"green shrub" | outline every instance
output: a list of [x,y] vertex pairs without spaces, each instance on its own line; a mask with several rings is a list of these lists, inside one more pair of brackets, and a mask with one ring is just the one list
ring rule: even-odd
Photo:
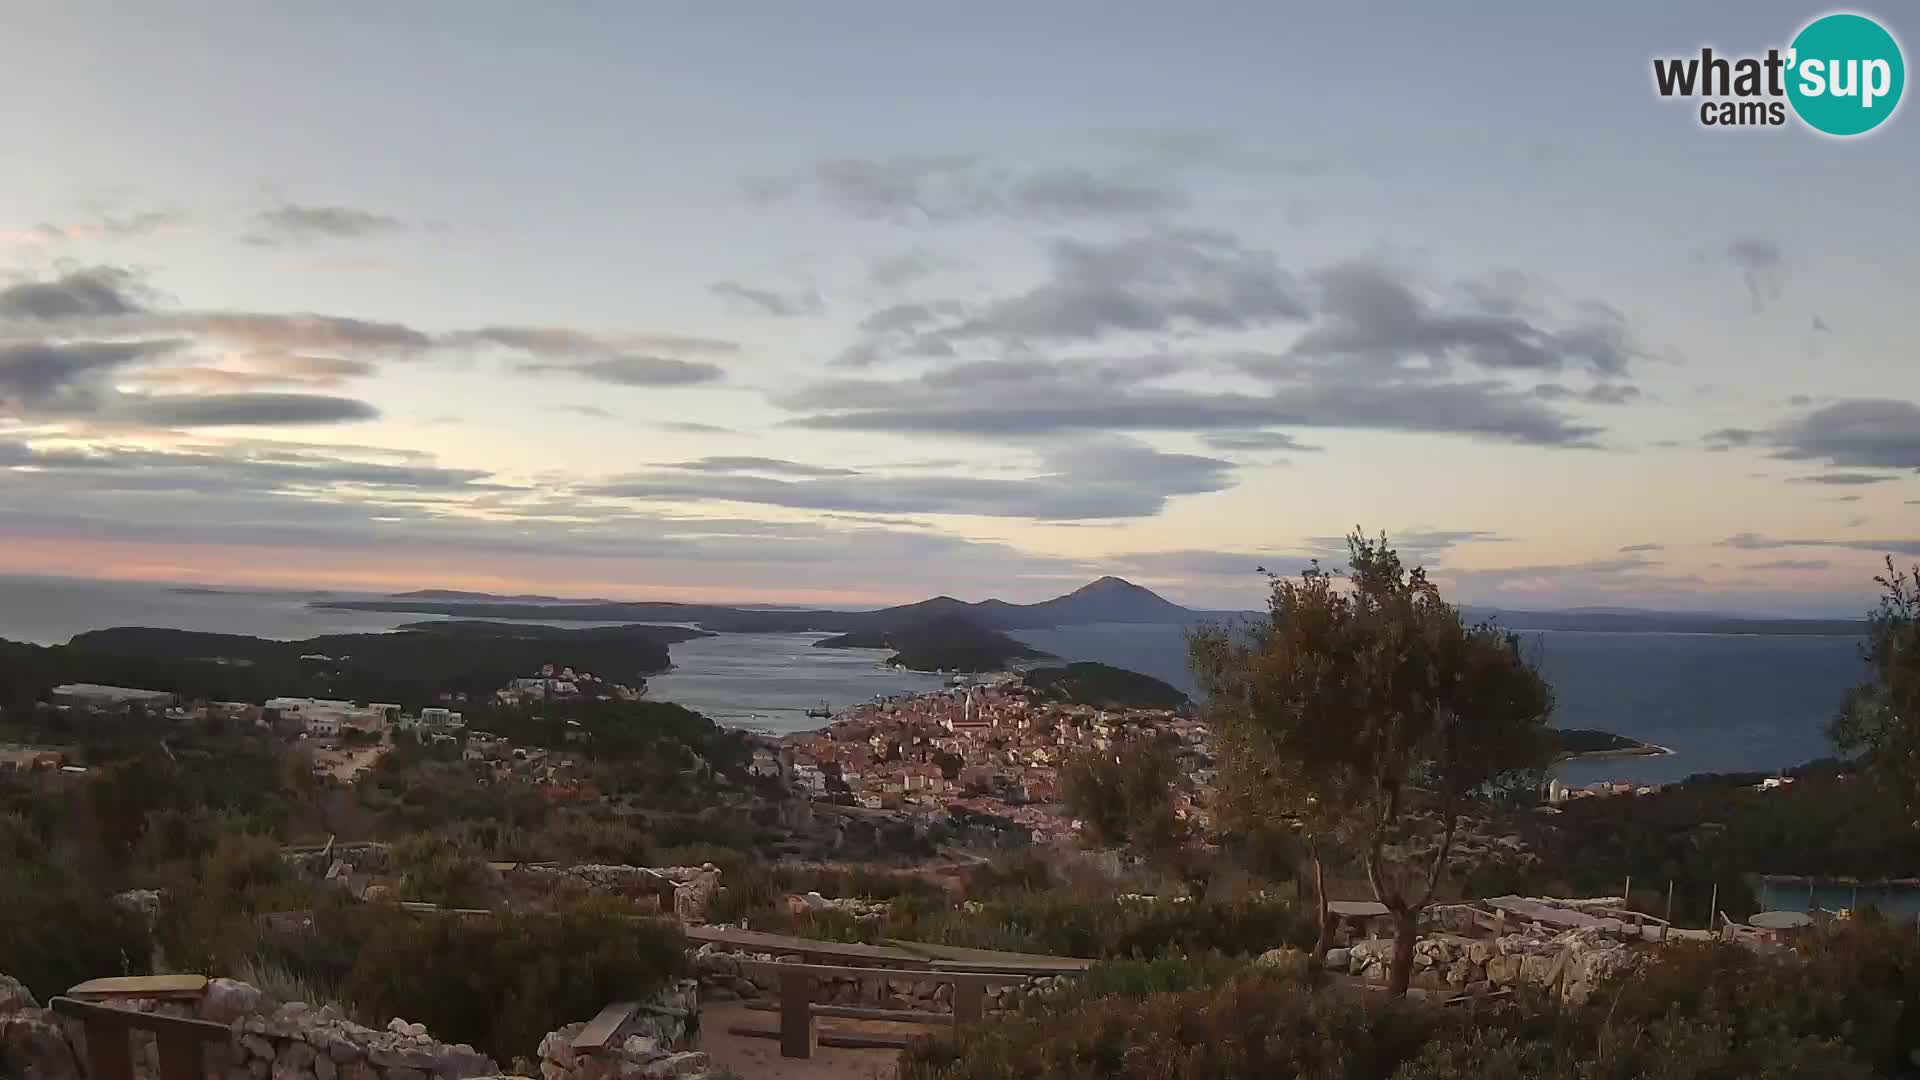
[[1315,991],[1278,976],[1255,971],[1214,989],[1095,1000],[1069,1012],[989,1023],[916,1044],[902,1056],[898,1080],[1082,1080],[1099,1077],[1181,1080],[1262,1080],[1285,1077],[1322,1077],[1346,1080],[1385,1080],[1447,1020],[1412,1005]]
[[641,1000],[653,995],[686,969],[685,942],[674,924],[635,918],[605,904],[585,904],[549,914],[505,914],[490,917],[418,916],[376,904],[359,929],[366,935],[354,950],[352,967],[338,986],[359,1012],[374,1018],[399,1016],[424,1024],[438,1039],[474,1044],[501,1062],[532,1055],[544,1034],[567,1023],[589,1019],[611,1000]]
[[42,1002],[78,983],[92,978],[147,973],[153,942],[139,919],[78,881],[43,865],[0,865],[0,971],[23,982]]

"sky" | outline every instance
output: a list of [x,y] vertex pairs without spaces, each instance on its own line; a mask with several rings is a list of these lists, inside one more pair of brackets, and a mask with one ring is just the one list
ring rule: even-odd
[[[1920,125],[1907,106],[1872,135],[1839,141],[1798,126],[1717,130],[1652,90],[1652,57],[1765,51],[1828,9],[1801,4],[1415,4],[875,3],[389,4],[9,5],[0,65],[0,573],[379,590],[433,587],[654,599],[880,604],[940,594],[1033,601],[1114,573],[1196,606],[1255,606],[1266,578],[1339,553],[1349,529],[1383,532],[1459,601],[1519,608],[1621,606],[1782,614],[1859,614],[1886,557],[1920,558],[1920,413],[1911,376]],[[1892,6],[1874,15],[1900,36],[1914,19]]]

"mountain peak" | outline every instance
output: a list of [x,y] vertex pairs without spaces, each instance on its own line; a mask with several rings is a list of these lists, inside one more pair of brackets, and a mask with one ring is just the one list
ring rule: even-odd
[[1094,595],[1110,593],[1151,593],[1151,591],[1117,576],[1105,575],[1069,594],[1075,596]]

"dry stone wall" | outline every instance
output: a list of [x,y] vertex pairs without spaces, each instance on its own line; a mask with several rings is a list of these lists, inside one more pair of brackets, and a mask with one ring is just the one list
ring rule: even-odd
[[[1600,983],[1632,962],[1636,950],[1616,938],[1591,930],[1575,930],[1549,936],[1544,934],[1511,934],[1489,939],[1439,934],[1422,937],[1415,944],[1413,986],[1431,989],[1482,992],[1497,988],[1524,985],[1546,988],[1575,1004],[1584,1003]],[[1394,945],[1391,939],[1369,939],[1329,953],[1328,966],[1373,981],[1386,982]]]
[[[229,1025],[231,1039],[211,1056],[212,1074],[228,1080],[468,1080],[500,1076],[500,1065],[466,1044],[447,1044],[434,1039],[422,1025],[396,1017],[380,1030],[352,1022],[336,1007],[291,1003],[275,1005],[259,989],[238,980],[214,979],[199,1000],[120,999],[108,1004],[132,1011],[201,1019]],[[707,1056],[689,1049],[698,1039],[698,993],[696,981],[687,978],[635,1011],[603,1051],[573,1055],[570,1042],[585,1023],[571,1024],[547,1035],[532,1053],[538,1057],[543,1080],[648,1080],[671,1077],[699,1080],[708,1072]],[[25,1080],[82,1080],[86,1038],[79,1025],[41,1008],[21,984],[0,974],[0,1076]],[[133,1034],[135,1080],[159,1080],[157,1048],[150,1032]]]
[[[819,1003],[946,1013],[952,1012],[953,986],[909,977],[912,972],[876,969],[871,976],[826,978],[815,980],[814,1000]],[[774,999],[778,994],[777,980],[765,974],[752,975],[742,966],[741,961],[797,962],[798,957],[730,950],[707,944],[690,953],[703,1001],[720,1001]],[[986,1012],[1013,1011],[1026,994],[1051,994],[1066,986],[1072,976],[1036,976],[1019,985],[989,987],[986,992]]]

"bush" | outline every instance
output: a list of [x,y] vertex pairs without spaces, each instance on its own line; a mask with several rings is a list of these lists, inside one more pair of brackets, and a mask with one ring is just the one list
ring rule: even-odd
[[1465,1013],[1305,987],[1305,979],[1255,967],[1233,975],[1230,961],[1201,957],[1097,965],[1077,992],[1029,1003],[1022,1016],[971,1027],[907,1051],[900,1080],[995,1080],[999,1078],[1310,1077],[1349,1080],[1707,1080],[1863,1080],[1911,1075],[1920,1037],[1920,942],[1910,928],[1855,924],[1817,933],[1794,953],[1762,955],[1734,945],[1677,946],[1618,976],[1583,1006],[1565,1006],[1537,993]]
[[[671,923],[634,918],[607,904],[583,904],[551,914],[506,914],[490,917],[416,916],[382,905],[371,905],[358,925],[352,967],[338,985],[360,1013],[375,1018],[399,1016],[424,1024],[440,1040],[474,1044],[501,1062],[532,1055],[546,1032],[571,1022],[588,1020],[611,1000],[646,1000],[686,970],[685,942]],[[332,941],[332,948],[346,950],[348,942]]]
[[1084,1080],[1091,1077],[1174,1078],[1181,1080],[1261,1080],[1283,1077],[1323,1077],[1350,1080],[1385,1080],[1447,1020],[1411,1005],[1312,990],[1280,976],[1252,971],[1216,989],[1156,994],[1142,998],[1116,997],[1090,1003],[1071,1012],[990,1023],[914,1045],[901,1057],[899,1080]]
[[1287,902],[1264,897],[1223,901],[1123,900],[1085,888],[1061,888],[1040,892],[1007,894],[981,905],[978,911],[947,910],[905,923],[892,921],[887,935],[951,945],[1098,958],[1154,958],[1170,951],[1248,955],[1287,945],[1305,947],[1314,938],[1309,917]]
[[139,919],[76,880],[47,867],[17,864],[0,867],[0,971],[22,981],[42,1002],[80,982],[100,977],[147,973],[153,942]]

